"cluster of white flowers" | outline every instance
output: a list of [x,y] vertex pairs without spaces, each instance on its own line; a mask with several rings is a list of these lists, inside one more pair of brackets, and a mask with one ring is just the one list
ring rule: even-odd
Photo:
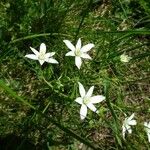
[[[88,108],[94,112],[98,113],[97,109],[96,108],[93,104],[98,103],[104,100],[105,98],[105,97],[101,95],[93,96],[92,98],[93,89],[94,91],[94,86],[93,86],[89,89],[87,93],[86,93],[84,88],[82,84],[81,83],[77,83],[79,84],[79,90],[81,97],[78,97],[75,101],[80,104],[82,105],[80,111],[80,116],[82,120],[85,119],[85,118],[87,114],[87,108]],[[89,59],[93,59],[86,53],[94,47],[94,44],[91,43],[86,45],[82,47],[81,44],[81,39],[79,38],[75,47],[69,40],[65,40],[63,41],[66,45],[71,51],[66,54],[66,56],[75,56],[75,65],[76,65],[79,70],[80,68],[82,63],[82,59],[81,58]],[[35,49],[31,47],[30,48],[33,52],[35,54],[29,54],[24,56],[26,57],[34,60],[38,60],[41,65],[45,62],[56,64],[58,64],[58,60],[57,62],[52,56],[54,56],[56,52],[46,53],[46,46],[43,42],[40,46],[40,48],[39,52]]]
[[[90,88],[86,93],[84,86],[79,82],[78,81],[79,87],[79,92],[81,97],[76,98],[75,101],[81,105],[80,114],[80,116],[81,120],[85,119],[85,118],[87,115],[87,110],[88,108],[92,111],[96,113],[98,113],[98,111],[94,105],[93,104],[99,103],[105,100],[105,96],[102,95],[92,96],[94,88],[94,86],[90,87]],[[86,59],[93,59],[86,53],[89,51],[94,47],[94,44],[91,43],[86,45],[82,47],[81,43],[81,39],[79,38],[75,47],[69,40],[65,40],[63,41],[70,50],[65,56],[74,56],[75,58],[75,64],[79,70],[81,68],[82,60],[81,58]],[[29,54],[24,56],[26,57],[34,60],[38,60],[41,65],[45,64],[43,63],[45,62],[54,64],[58,64],[58,61],[53,58],[56,52],[46,53],[46,46],[43,42],[40,46],[39,52],[35,49],[31,47],[30,48],[34,54]],[[134,118],[134,112],[130,117],[126,117],[124,121],[123,122],[122,129],[122,133],[124,140],[126,132],[130,134],[132,133],[131,125],[132,126],[133,126],[137,124],[136,120],[132,119]],[[150,122],[145,122],[144,124],[145,130],[147,134],[149,143],[150,141]],[[122,54],[120,57],[120,61],[125,62],[125,63],[130,61],[131,57],[127,56],[129,55]]]
[[[80,111],[80,116],[82,120],[86,117],[87,113],[87,108],[91,109],[92,111],[97,113],[98,112],[96,108],[93,104],[98,103],[104,100],[105,98],[105,97],[101,95],[93,96],[92,98],[93,89],[94,91],[94,86],[93,86],[89,89],[87,93],[86,93],[84,88],[82,84],[81,83],[77,83],[79,84],[79,90],[81,97],[78,97],[75,101],[80,104],[82,105]],[[75,56],[75,64],[79,70],[81,68],[82,60],[81,58],[89,59],[93,59],[86,53],[94,47],[94,44],[91,43],[86,45],[82,47],[81,43],[81,39],[79,38],[75,47],[69,40],[65,40],[63,41],[66,45],[71,51],[67,53],[66,52],[66,56]],[[43,42],[40,46],[39,52],[35,49],[31,47],[30,48],[34,54],[29,54],[24,56],[26,57],[34,60],[38,60],[41,65],[45,64],[43,63],[46,62],[55,64],[59,64],[57,63],[59,62],[52,57],[53,55],[54,57],[55,53],[56,52],[46,53],[46,46]]]
[[[82,47],[81,44],[81,39],[79,38],[75,47],[69,40],[65,40],[63,41],[66,45],[71,51],[66,54],[66,56],[75,56],[75,64],[78,68],[79,70],[80,68],[82,63],[82,59],[80,58],[89,59],[93,59],[86,53],[94,47],[94,44],[90,44],[92,43],[86,45]],[[47,53],[46,52],[46,46],[43,42],[40,46],[40,48],[39,52],[35,49],[31,47],[29,48],[32,50],[34,54],[29,54],[24,56],[26,57],[34,60],[38,60],[39,61],[42,66],[44,62],[52,63],[54,64],[58,64],[58,61],[57,61],[51,57],[55,55],[55,52]]]

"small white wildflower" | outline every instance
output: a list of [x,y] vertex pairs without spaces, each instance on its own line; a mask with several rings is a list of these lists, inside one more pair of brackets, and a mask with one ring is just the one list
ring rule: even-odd
[[79,90],[80,94],[81,97],[76,98],[75,101],[80,104],[81,104],[80,115],[81,120],[85,119],[85,118],[87,114],[87,108],[88,108],[94,112],[98,113],[97,109],[96,108],[93,104],[98,103],[104,100],[105,98],[105,97],[101,95],[93,96],[92,95],[94,88],[94,86],[93,86],[89,89],[87,93],[86,92],[82,84],[78,82],[79,86]]
[[136,125],[137,124],[136,120],[133,120],[135,114],[134,113],[129,117],[125,118],[124,122],[123,120],[122,130],[122,134],[124,139],[125,139],[125,136],[126,130],[130,135],[132,132],[131,126],[133,125]]
[[148,138],[149,143],[150,141],[150,122],[148,123],[149,122],[144,122],[145,131],[146,131]]
[[133,58],[128,56],[129,55],[123,54],[120,56],[120,61],[123,62],[127,63],[128,62]]
[[94,44],[90,44],[92,43],[86,45],[82,47],[81,44],[81,39],[79,38],[75,47],[69,40],[65,40],[63,41],[66,45],[71,51],[67,53],[66,52],[66,56],[75,56],[75,64],[78,68],[79,70],[80,68],[82,63],[82,59],[81,58],[89,59],[93,59],[86,53],[94,47]]
[[43,42],[40,46],[40,48],[39,52],[35,49],[31,47],[30,48],[34,54],[29,54],[24,56],[26,57],[34,60],[38,60],[41,65],[43,65],[44,61],[45,62],[51,63],[58,64],[58,61],[57,61],[51,57],[56,54],[54,53],[56,52],[46,53],[46,46]]

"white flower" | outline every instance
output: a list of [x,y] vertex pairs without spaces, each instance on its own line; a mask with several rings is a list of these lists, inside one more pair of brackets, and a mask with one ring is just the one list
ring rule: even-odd
[[132,60],[132,57],[127,56],[129,55],[123,54],[120,56],[120,60],[121,62],[125,62],[125,63],[130,61],[131,58]]
[[81,44],[81,39],[79,38],[75,47],[69,40],[65,40],[63,41],[66,45],[71,51],[66,54],[66,56],[75,56],[75,63],[78,68],[79,70],[80,68],[82,63],[82,59],[81,58],[89,59],[93,59],[86,53],[94,47],[94,44],[90,44],[92,43],[86,45],[82,47]]
[[104,100],[105,98],[105,97],[101,95],[93,96],[92,98],[93,89],[94,91],[94,86],[93,86],[89,89],[87,93],[86,92],[82,84],[78,82],[79,86],[79,90],[80,94],[81,97],[76,98],[75,101],[80,104],[81,104],[80,115],[80,117],[82,120],[86,117],[87,113],[87,108],[88,108],[94,112],[98,113],[97,109],[96,108],[93,104],[98,103]]
[[35,49],[31,47],[30,48],[34,54],[29,54],[24,56],[26,57],[34,60],[38,60],[41,65],[43,65],[44,61],[45,62],[51,63],[58,64],[58,61],[57,61],[51,57],[56,54],[54,53],[56,52],[46,53],[46,46],[43,42],[40,46],[40,48],[39,52]]
[[150,122],[148,123],[149,122],[144,122],[145,130],[147,134],[148,138],[149,143],[150,141]]
[[125,118],[125,120],[123,121],[122,130],[122,134],[124,139],[125,137],[126,130],[130,135],[132,132],[131,126],[133,125],[136,125],[137,124],[136,120],[133,120],[134,116],[134,112],[130,117]]

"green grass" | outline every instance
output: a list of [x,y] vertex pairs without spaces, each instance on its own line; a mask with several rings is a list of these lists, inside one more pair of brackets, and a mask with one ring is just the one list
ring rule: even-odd
[[[143,124],[146,121],[150,121],[149,115],[150,111],[149,87],[149,71],[150,65],[149,61],[150,49],[149,37],[150,33],[150,17],[149,12],[150,8],[149,3],[143,0],[114,1],[84,0],[65,0],[59,1],[49,0],[39,1],[24,0],[16,1],[7,0],[0,2],[0,40],[1,42],[0,55],[0,141],[3,149],[46,149],[53,150],[62,149],[66,150],[87,149],[127,149],[131,150],[136,149],[149,149],[149,145]],[[81,82],[87,91],[94,84],[94,95],[104,95],[106,100],[96,105],[99,111],[99,115],[89,110],[85,120],[81,121],[79,112],[81,107],[74,101],[79,95],[78,82]],[[89,53],[92,58],[91,61],[84,61],[79,71],[75,65],[73,57],[64,57],[69,50],[62,41],[68,39],[75,45],[79,37],[82,39],[83,45],[94,42],[95,46]],[[38,49],[41,43],[45,43],[49,52],[56,52],[54,58],[59,61],[58,65],[45,63],[42,67],[39,62],[23,57],[27,54],[31,54],[30,46]],[[133,112],[137,121],[137,125],[132,128],[134,133],[126,135],[126,141],[122,137],[122,125],[126,113],[129,117]],[[120,55],[125,53],[133,58],[127,63],[120,62]],[[14,143],[12,139],[16,139]]]

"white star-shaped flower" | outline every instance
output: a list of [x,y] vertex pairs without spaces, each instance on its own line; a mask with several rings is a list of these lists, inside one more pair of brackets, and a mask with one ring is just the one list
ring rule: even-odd
[[98,113],[97,109],[96,108],[93,104],[98,103],[104,100],[105,98],[105,97],[101,95],[93,96],[92,95],[94,88],[94,86],[90,87],[90,88],[86,94],[86,92],[82,84],[78,82],[79,86],[79,90],[80,94],[81,97],[76,98],[75,101],[80,104],[81,104],[80,115],[81,120],[85,119],[85,118],[87,114],[87,108],[88,108],[94,112]]
[[35,49],[31,47],[30,48],[34,54],[29,54],[24,56],[26,57],[34,60],[38,60],[41,65],[43,65],[44,62],[53,63],[54,64],[58,64],[58,61],[57,61],[51,57],[55,55],[55,52],[47,53],[46,52],[46,46],[43,42],[40,46],[40,48],[39,52]]
[[145,131],[146,131],[148,138],[149,143],[150,141],[150,122],[148,123],[149,122],[144,122]]
[[125,136],[126,130],[130,135],[132,132],[131,126],[133,125],[136,125],[137,124],[136,120],[133,120],[135,114],[134,113],[129,117],[125,118],[124,122],[123,120],[122,130],[122,134],[124,139],[125,139]]
[[92,43],[86,45],[82,47],[81,44],[81,39],[79,38],[75,47],[69,40],[65,40],[63,41],[66,45],[71,51],[67,53],[66,52],[66,56],[75,56],[75,64],[78,68],[79,70],[80,68],[82,63],[82,59],[81,58],[89,59],[93,59],[86,53],[94,47],[94,44],[90,44]]
[[128,62],[133,58],[128,56],[129,55],[123,54],[120,56],[120,61],[123,62],[127,63]]

